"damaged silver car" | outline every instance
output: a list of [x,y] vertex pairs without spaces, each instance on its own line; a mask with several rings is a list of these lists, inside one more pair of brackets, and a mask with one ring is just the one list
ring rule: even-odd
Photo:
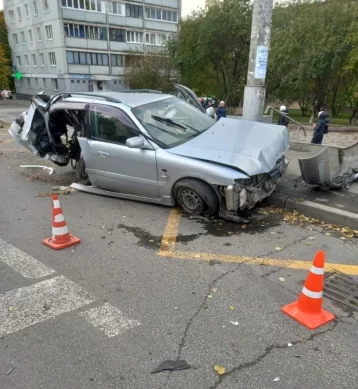
[[284,155],[289,145],[288,129],[282,126],[225,118],[216,121],[203,111],[199,102],[190,100],[195,96],[189,89],[179,87],[181,98],[153,91],[86,93],[62,93],[51,97],[41,94],[34,96],[29,110],[18,117],[8,131],[18,142],[40,157],[50,160],[61,166],[71,163],[76,169],[77,183],[72,186],[79,190],[96,194],[172,206],[178,203],[184,211],[194,214],[206,213],[210,215],[217,215],[235,221],[244,221],[240,217],[240,211],[252,208],[273,192],[287,166],[287,161]]

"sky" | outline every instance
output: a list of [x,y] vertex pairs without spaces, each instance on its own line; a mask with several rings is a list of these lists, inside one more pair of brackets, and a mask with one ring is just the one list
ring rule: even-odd
[[[191,11],[196,9],[199,6],[204,8],[205,0],[182,0],[182,15],[185,16],[189,14],[190,14]],[[0,0],[1,3],[3,1],[1,0]]]
[[[182,8],[183,16],[184,16],[188,15],[191,11],[195,9],[199,6],[203,7],[205,3],[205,0],[182,0]],[[0,9],[3,9],[3,0],[0,0]]]

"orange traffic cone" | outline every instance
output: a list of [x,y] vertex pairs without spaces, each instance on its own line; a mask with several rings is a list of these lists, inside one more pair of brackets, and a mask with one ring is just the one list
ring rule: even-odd
[[313,330],[335,319],[335,315],[322,309],[322,303],[324,275],[325,251],[318,251],[314,259],[313,264],[305,282],[304,286],[298,300],[288,305],[281,308],[282,311],[309,329]]
[[43,240],[43,244],[53,249],[58,250],[63,249],[76,244],[80,243],[80,239],[70,234],[69,233],[62,210],[60,204],[59,199],[57,195],[53,195],[52,198],[53,203],[52,212],[52,237]]

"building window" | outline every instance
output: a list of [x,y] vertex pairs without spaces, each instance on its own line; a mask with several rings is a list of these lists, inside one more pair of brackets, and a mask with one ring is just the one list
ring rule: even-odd
[[35,85],[36,89],[40,89],[39,83],[39,79],[38,78],[34,78]]
[[32,84],[31,86],[31,78],[27,78],[27,84],[28,88],[31,88]]
[[127,42],[130,43],[143,43],[143,33],[141,32],[131,31],[127,31]]
[[37,67],[37,63],[36,54],[32,54],[33,67]]
[[15,22],[14,17],[14,12],[13,10],[9,10],[9,18],[11,23],[14,23]]
[[175,11],[170,11],[158,9],[150,8],[145,7],[145,17],[146,19],[159,20],[177,23],[178,19],[178,13]]
[[43,5],[44,13],[49,12],[50,10],[48,2],[48,0],[43,0]]
[[30,30],[28,30],[29,42],[32,43],[33,43],[33,32],[30,28]]
[[17,66],[20,67],[22,66],[21,59],[21,57],[20,56],[16,56]]
[[39,55],[40,60],[40,64],[42,67],[45,66],[45,62],[44,55],[45,54],[41,53]]
[[37,34],[37,41],[40,42],[42,41],[41,27],[40,29],[39,26],[36,30]]
[[123,42],[127,41],[126,40],[126,34],[125,30],[121,29],[110,28],[109,31],[109,37],[110,41]]
[[105,27],[101,27],[86,25],[81,25],[64,23],[64,28],[65,36],[83,38],[99,40],[107,40],[107,30]]
[[67,63],[70,64],[92,65],[97,66],[107,66],[109,65],[108,60],[108,54],[96,53],[81,52],[67,51]]
[[125,16],[125,9],[124,5],[116,2],[110,1],[108,3],[109,8],[108,6],[108,12],[114,14],[118,15],[122,15]]
[[38,14],[38,7],[37,0],[33,0],[32,4],[33,2],[34,15],[37,16]]
[[25,16],[27,18],[29,18],[29,5],[28,4],[24,4]]
[[50,52],[49,54],[49,58],[50,66],[56,66],[56,57],[54,52]]
[[62,0],[62,7],[69,8],[80,9],[84,10],[101,12],[102,10],[101,4],[101,0]]
[[28,55],[26,55],[24,56],[25,62],[25,66],[28,67],[29,67],[29,60]]
[[21,8],[19,7],[17,7],[17,11],[18,21],[22,21],[22,19]]
[[58,83],[57,79],[54,79],[53,77],[52,82],[52,86],[53,90],[58,90]]
[[19,43],[18,42],[18,38],[17,33],[14,33],[13,36],[13,40],[16,47]]
[[52,25],[47,25],[49,26],[45,26],[45,28],[47,40],[52,40],[53,38],[53,36]]
[[25,32],[22,31],[20,34],[21,34],[21,38],[23,46],[25,44],[26,44]]
[[127,17],[138,18],[143,18],[143,6],[134,5],[130,4],[126,4],[126,15]]
[[123,67],[124,65],[124,56],[119,54],[111,54],[111,64],[112,66]]

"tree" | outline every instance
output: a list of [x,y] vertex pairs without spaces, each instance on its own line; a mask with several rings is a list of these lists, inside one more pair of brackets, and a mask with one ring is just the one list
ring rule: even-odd
[[270,97],[282,100],[294,100],[299,102],[303,114],[307,112],[308,102],[314,114],[330,105],[335,115],[342,104],[342,89],[343,77],[342,72],[352,49],[352,40],[347,38],[352,32],[352,26],[357,16],[357,3],[353,0],[332,0],[320,1],[298,0],[293,3],[279,4],[274,8],[271,47],[269,59],[268,82],[268,93]]
[[8,39],[8,35],[3,11],[0,11],[0,89],[9,88],[14,89],[14,84],[12,76],[11,63],[11,50],[9,46]]
[[171,63],[170,59],[165,51],[159,51],[157,52],[145,53],[145,54],[137,52],[132,52],[126,56],[126,65],[124,77],[126,82],[130,87],[132,89],[153,89],[165,92],[171,92],[173,89],[173,82],[176,78],[176,74]]
[[251,0],[211,0],[206,2],[206,9],[194,12],[186,19],[180,22],[178,35],[169,46],[169,51],[182,78],[182,82],[186,84],[196,91],[220,96],[228,103],[238,101],[242,97],[247,71],[247,65],[250,41],[251,21]]

